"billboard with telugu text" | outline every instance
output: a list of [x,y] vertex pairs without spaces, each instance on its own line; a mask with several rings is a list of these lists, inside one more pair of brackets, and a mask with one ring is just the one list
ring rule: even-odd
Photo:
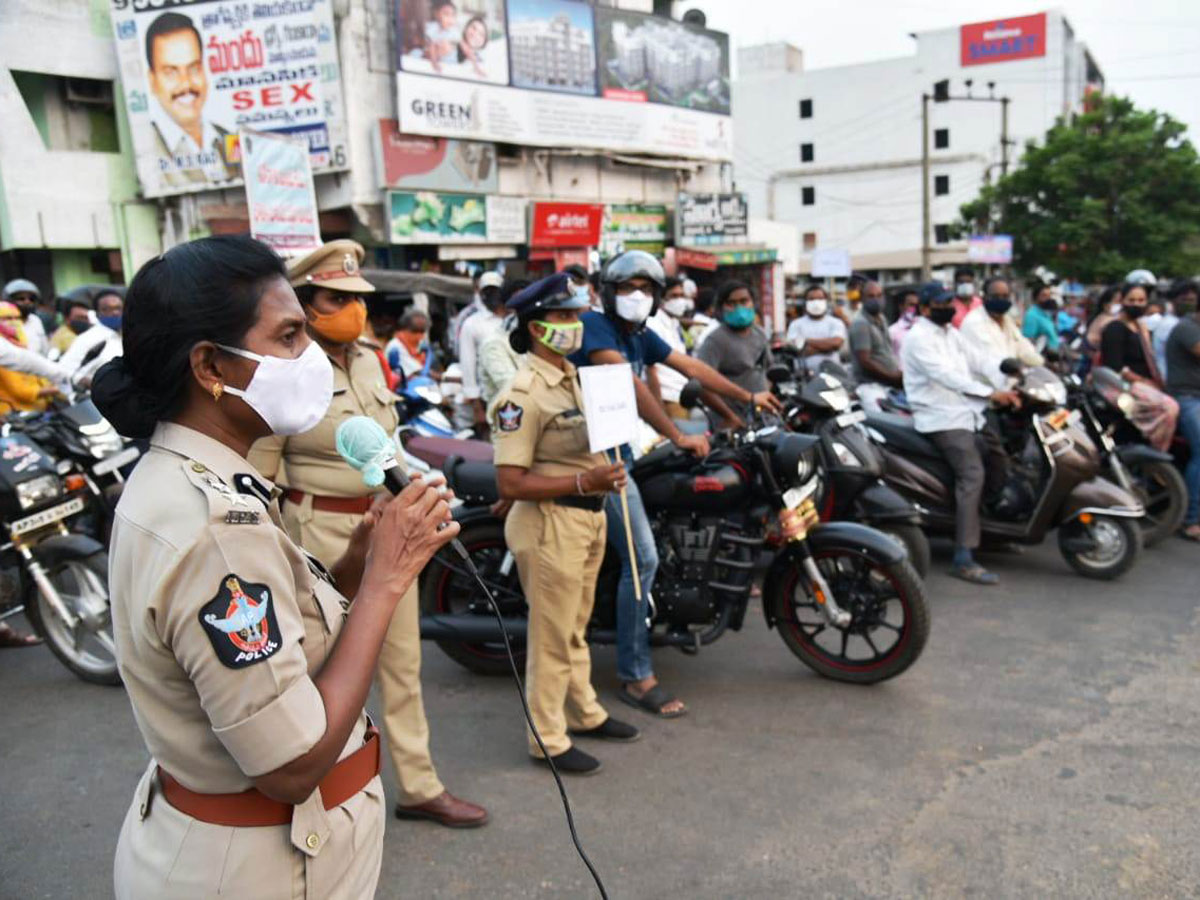
[[139,178],[144,196],[154,197],[242,185],[241,150],[237,134],[244,129],[281,133],[306,142],[314,172],[344,169],[347,165],[345,129],[331,0],[110,0],[120,74]]
[[728,36],[669,19],[599,7],[583,0],[396,0],[398,121],[402,133],[524,145],[579,148],[715,160],[731,159],[733,142],[730,100]]

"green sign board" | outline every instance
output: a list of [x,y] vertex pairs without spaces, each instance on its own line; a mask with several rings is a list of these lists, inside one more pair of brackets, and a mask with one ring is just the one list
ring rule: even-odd
[[451,243],[483,242],[487,240],[487,199],[485,195],[394,191],[388,193],[390,235],[392,244]]
[[601,239],[601,251],[606,257],[622,250],[642,250],[661,256],[664,251],[668,225],[668,211],[665,205],[610,204],[606,206]]

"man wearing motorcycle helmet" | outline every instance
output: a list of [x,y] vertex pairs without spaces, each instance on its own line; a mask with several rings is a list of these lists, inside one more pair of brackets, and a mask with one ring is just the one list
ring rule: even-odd
[[[645,326],[649,317],[654,314],[665,290],[666,278],[660,262],[649,253],[633,249],[612,258],[601,274],[602,312],[587,312],[580,318],[584,325],[583,347],[570,358],[576,366],[629,363],[633,370],[639,415],[674,444],[699,456],[707,455],[709,447],[705,437],[684,435],[666,412],[659,398],[653,367],[662,363],[701,383],[706,401],[728,421],[740,422],[720,397],[779,411],[779,401],[768,391],[752,393],[734,384],[707,365],[672,348]],[[622,557],[622,570],[617,599],[617,642],[618,676],[624,684],[619,697],[629,704],[661,717],[677,717],[687,712],[683,704],[662,689],[652,671],[646,622],[647,600],[658,564],[654,537],[634,480],[628,482],[627,496],[643,599],[640,605],[636,599],[619,498],[609,495],[606,505],[610,543]],[[627,445],[621,452],[628,464],[632,457]]]

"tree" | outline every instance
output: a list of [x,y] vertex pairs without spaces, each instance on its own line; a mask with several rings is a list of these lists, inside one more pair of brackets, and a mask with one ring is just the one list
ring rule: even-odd
[[1163,113],[1137,109],[1128,98],[1099,97],[1089,102],[1084,112],[1056,122],[1041,144],[1030,141],[1015,171],[984,187],[976,200],[961,207],[959,234],[989,232],[1013,235],[1014,265],[1026,272],[1039,265],[1087,283],[1116,281],[1135,268],[1146,267],[1159,274],[1191,275],[1200,270],[1200,157],[1185,136],[1187,127]]

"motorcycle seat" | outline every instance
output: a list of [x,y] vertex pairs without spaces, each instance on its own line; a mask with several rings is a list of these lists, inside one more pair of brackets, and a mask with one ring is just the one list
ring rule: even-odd
[[632,471],[635,476],[656,470],[664,463],[675,456],[679,449],[668,441],[664,441],[634,461]]
[[491,444],[485,441],[469,440],[415,434],[404,439],[404,447],[408,452],[437,469],[444,469],[447,461],[452,455],[473,462],[491,462],[493,458],[493,449]]
[[910,417],[886,413],[868,413],[865,422],[867,427],[872,428],[884,437],[887,446],[892,448],[903,454],[942,459],[942,455],[934,444],[927,437],[916,430]]
[[448,485],[463,502],[469,505],[482,505],[494,503],[499,499],[495,466],[489,461],[485,462],[467,459],[458,455],[450,455],[445,461],[443,469]]

